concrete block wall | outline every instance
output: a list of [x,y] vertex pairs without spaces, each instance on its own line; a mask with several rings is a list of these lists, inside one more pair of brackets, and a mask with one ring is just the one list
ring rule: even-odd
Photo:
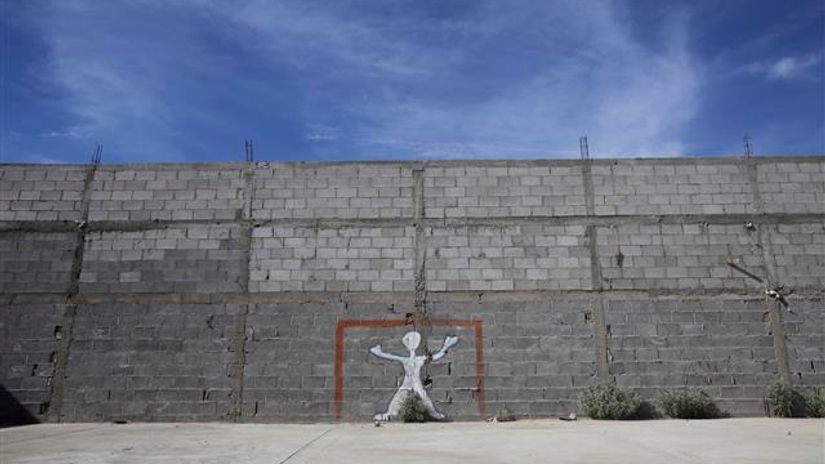
[[764,205],[764,213],[825,213],[825,194],[822,189],[822,180],[825,175],[822,163],[803,163],[790,161],[760,163],[758,174],[758,181]]
[[71,268],[76,246],[75,233],[8,232],[0,234],[0,293],[62,293],[67,291],[71,280]]
[[559,225],[524,224],[518,225],[484,226],[454,226],[429,228],[427,236],[427,286],[429,291],[449,291],[460,290],[481,291],[490,290],[589,289],[591,285],[590,258],[582,225]]
[[349,164],[328,166],[321,164],[279,164],[259,166],[254,171],[254,198],[251,205],[254,219],[309,218],[325,218],[352,219],[412,217],[412,165],[384,164]]
[[760,256],[745,224],[695,224],[624,224],[598,228],[598,249],[605,287],[611,289],[730,289],[745,289],[753,287],[751,279],[740,273],[733,272],[725,263],[733,261],[749,269],[761,266]]
[[611,360],[611,371],[620,385],[639,389],[646,397],[653,397],[659,388],[700,388],[713,397],[722,409],[749,415],[757,415],[764,412],[764,386],[774,382],[777,369],[769,323],[764,320],[764,301],[734,299],[690,301],[672,299],[655,301],[632,299],[624,301],[611,301],[607,310],[609,356]]
[[243,206],[244,182],[241,168],[222,168],[210,166],[203,166],[196,168],[176,168],[150,167],[142,169],[132,169],[114,170],[102,169],[96,172],[91,186],[89,220],[94,221],[196,220],[231,220],[241,217],[236,214]]
[[414,231],[412,227],[351,227],[321,228],[277,226],[254,227],[250,266],[250,292],[295,291],[411,291],[414,283]]
[[[595,358],[593,321],[588,315],[592,314],[592,303],[586,300],[565,298],[551,299],[532,299],[517,301],[473,301],[469,299],[461,301],[437,301],[432,304],[432,312],[458,318],[481,320],[484,328],[484,391],[485,409],[490,415],[505,409],[521,417],[543,417],[567,414],[576,409],[576,400],[581,391],[595,382]],[[433,391],[441,395],[449,410],[460,417],[469,418],[479,417],[475,402],[478,394],[469,378],[461,381],[460,386],[470,397],[451,405],[448,400],[456,383],[433,377]],[[474,358],[467,355],[463,360],[463,374],[467,375]],[[468,339],[465,347],[471,347]],[[454,374],[447,372],[447,378]]]
[[[415,329],[424,332],[426,346],[432,351],[438,350],[447,335],[459,336],[459,344],[443,361],[429,365],[423,376],[431,381],[430,396],[442,411],[456,419],[475,419],[479,417],[479,395],[488,411],[506,408],[517,414],[538,416],[571,412],[579,391],[592,383],[594,366],[593,332],[584,317],[586,306],[576,301],[486,302],[468,301],[434,301],[429,308],[432,319],[480,320],[484,329],[483,346],[485,369],[483,393],[479,392],[476,373],[476,341],[473,329],[465,327],[420,327],[413,325],[391,328],[355,327],[347,330],[343,342],[344,368],[342,418],[349,420],[367,420],[385,408],[404,375],[399,365],[376,359],[368,353],[370,347],[380,344],[387,353],[405,354],[401,339],[405,332]],[[365,302],[356,304],[335,301],[322,304],[308,303],[258,304],[251,308],[248,317],[248,359],[244,374],[244,416],[253,421],[307,421],[334,415],[334,345],[328,341],[339,319],[394,321],[405,316],[396,312],[392,303]]]
[[[399,366],[375,359],[367,350],[378,343],[390,352],[403,353],[400,337],[410,329],[423,333],[426,349],[437,350],[446,335],[457,334],[461,342],[443,361],[424,369],[431,397],[451,418],[475,419],[505,408],[521,416],[539,417],[570,413],[582,388],[610,378],[651,398],[661,388],[701,387],[733,414],[764,414],[763,396],[770,384],[783,378],[802,387],[825,386],[825,157],[803,158],[513,161],[104,166],[0,166],[0,385],[36,418],[53,421],[156,420],[277,421],[366,420],[386,406],[403,374]],[[765,298],[765,285],[785,293],[792,312]]]
[[167,304],[149,305],[139,304],[103,305],[80,305],[77,310],[66,374],[62,413],[70,421],[102,421],[111,419],[163,421],[210,421],[230,418],[232,387],[229,372],[233,357],[230,344],[237,307],[223,304]]
[[426,217],[433,218],[536,216],[568,216],[585,214],[585,196],[580,165],[568,162],[558,162],[551,166],[521,166],[504,163],[492,163],[486,166],[454,164],[448,167],[431,167],[426,170],[424,196],[426,207]]
[[[391,318],[397,315],[387,312],[387,304],[365,303],[354,305],[351,311],[346,303],[339,301],[321,302],[289,302],[257,304],[250,308],[248,319],[248,361],[244,371],[244,394],[243,415],[252,421],[307,421],[334,417],[335,345],[332,341],[338,320],[351,317],[374,318]],[[377,411],[370,410],[368,402],[374,407],[376,401],[394,393],[395,375],[391,365],[383,365],[363,353],[376,343],[383,343],[385,348],[394,348],[391,342],[399,334],[372,330],[373,334],[352,332],[344,341],[344,368],[347,375],[342,387],[346,398],[344,412],[350,418],[370,419]]]
[[786,280],[803,287],[815,287],[822,284],[822,276],[825,276],[825,224],[819,223],[780,224],[770,227],[771,244],[776,256],[776,264],[777,272]]
[[39,166],[31,166],[24,169],[0,169],[0,221],[72,221],[79,220],[81,216],[81,204],[84,188],[85,168],[73,166],[61,166],[58,170]]
[[801,303],[795,312],[786,314],[784,328],[787,335],[787,345],[790,370],[799,382],[808,385],[825,385],[825,328],[825,309],[821,300],[813,300]]
[[[55,368],[59,337],[63,337],[62,322],[63,306],[58,304],[21,304],[17,305],[4,305],[0,322],[0,386],[32,415],[43,418],[49,406],[52,380]],[[0,403],[0,425],[11,421],[15,408],[13,404]]]
[[730,161],[710,164],[685,164],[625,163],[619,162],[594,165],[592,169],[595,215],[666,215],[689,214],[731,214],[752,213],[750,183],[745,165],[740,162]]
[[82,273],[79,278],[81,291],[92,293],[135,293],[158,292],[162,293],[221,292],[237,292],[243,289],[247,264],[241,230],[237,225],[231,224],[196,225],[137,231],[111,231],[91,232],[86,234]]

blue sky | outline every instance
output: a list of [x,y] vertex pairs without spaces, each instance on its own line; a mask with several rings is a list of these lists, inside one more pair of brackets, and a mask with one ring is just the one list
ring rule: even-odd
[[1,0],[2,69],[0,162],[87,162],[95,142],[104,144],[104,163],[143,162],[242,161],[244,138],[254,140],[256,160],[452,159],[457,158],[577,158],[579,135],[588,134],[592,157],[709,156],[742,154],[742,135],[751,133],[757,154],[822,154],[825,150],[825,4],[822,0],[551,1],[425,0],[311,1],[237,0]]

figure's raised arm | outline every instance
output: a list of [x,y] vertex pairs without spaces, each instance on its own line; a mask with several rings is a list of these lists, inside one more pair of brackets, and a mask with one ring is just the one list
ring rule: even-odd
[[380,344],[371,347],[369,351],[376,357],[392,361],[401,362],[405,359],[399,356],[383,352]]
[[447,336],[442,347],[439,351],[432,355],[431,360],[434,361],[438,361],[446,355],[450,348],[457,344],[459,340],[457,336]]

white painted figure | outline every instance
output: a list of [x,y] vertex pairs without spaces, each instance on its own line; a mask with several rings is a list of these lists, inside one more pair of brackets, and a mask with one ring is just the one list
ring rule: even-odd
[[389,421],[397,417],[403,402],[409,396],[413,394],[418,396],[433,419],[444,420],[445,416],[436,410],[434,405],[425,390],[420,377],[421,368],[426,364],[432,361],[438,361],[446,355],[449,349],[458,343],[458,336],[447,336],[441,349],[431,356],[416,356],[415,352],[421,341],[421,336],[418,332],[412,331],[405,334],[402,338],[402,342],[409,351],[409,356],[405,357],[383,352],[380,344],[371,348],[370,352],[377,357],[384,359],[401,363],[404,368],[405,374],[404,381],[394,395],[385,413],[376,415],[374,419],[378,421]]

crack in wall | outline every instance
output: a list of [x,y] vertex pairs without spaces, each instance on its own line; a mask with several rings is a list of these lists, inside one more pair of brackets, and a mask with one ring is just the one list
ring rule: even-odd
[[249,298],[250,278],[252,261],[253,231],[256,225],[252,218],[252,207],[254,199],[254,182],[255,164],[250,162],[245,165],[243,176],[245,182],[244,187],[244,204],[241,212],[242,216],[241,247],[244,253],[240,268],[239,284],[243,300],[239,307],[231,340],[231,349],[233,353],[233,359],[229,374],[232,379],[232,409],[229,414],[232,422],[241,422],[243,418],[244,396],[244,381],[246,362],[247,323],[250,303]]
[[55,328],[55,336],[58,340],[58,344],[53,372],[49,382],[50,384],[48,404],[44,409],[46,418],[49,422],[62,422],[65,383],[75,320],[77,312],[77,305],[73,303],[74,297],[78,294],[84,256],[87,227],[90,207],[91,192],[95,174],[99,165],[99,158],[92,163],[88,166],[85,173],[80,209],[81,214],[80,218],[75,224],[76,232],[75,247],[70,274],[70,281],[65,294],[65,303],[61,326]]
[[[596,369],[596,377],[603,382],[608,380],[610,375],[609,360],[608,333],[606,321],[605,301],[601,296],[603,289],[603,274],[598,249],[597,227],[593,224],[588,224],[585,229],[585,238],[588,248],[590,260],[591,288],[597,297],[590,301],[592,309],[594,328],[594,345]],[[585,194],[586,211],[589,218],[595,214],[595,197],[592,176],[592,167],[590,159],[581,161],[582,177]]]
[[[779,278],[775,265],[775,260],[772,249],[770,225],[764,223],[759,224],[756,218],[748,222],[747,232],[759,252],[758,256],[765,276],[765,301],[766,311],[770,316],[770,323],[778,372],[783,382],[790,384],[792,380],[788,359],[786,338],[784,326],[782,319],[782,304],[778,301],[771,301],[767,291],[777,288],[779,284]],[[758,180],[758,163],[753,159],[746,159],[745,163],[752,196],[752,206],[754,215],[761,219],[764,211],[764,205]],[[752,231],[754,226],[756,230],[755,242]]]
[[424,177],[424,169],[416,169],[412,171],[413,179],[413,203],[415,234],[415,285],[414,283],[415,293],[414,298],[416,311],[422,314],[426,314],[427,285],[426,282],[426,256],[427,252],[426,233],[425,226],[423,220],[425,216]]

